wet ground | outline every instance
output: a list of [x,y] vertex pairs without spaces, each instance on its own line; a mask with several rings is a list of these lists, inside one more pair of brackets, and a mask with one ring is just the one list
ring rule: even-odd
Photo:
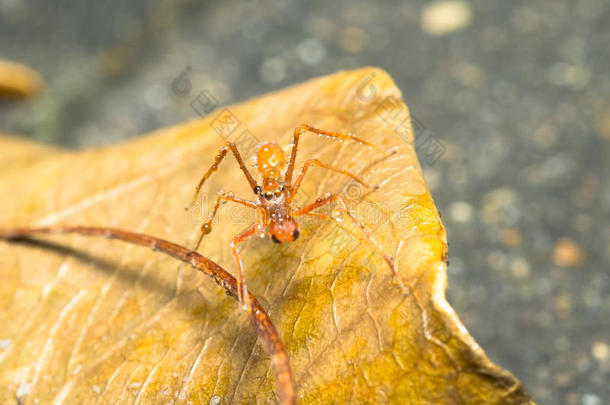
[[[338,70],[373,65],[386,69],[395,79],[416,119],[444,146],[442,155],[431,158],[420,155],[425,175],[444,220],[450,242],[449,299],[473,335],[491,358],[520,378],[538,404],[601,405],[610,399],[610,179],[610,4],[603,0],[560,1],[546,2],[486,0],[445,2],[438,7],[422,1],[371,2],[326,1],[300,2],[255,0],[251,1],[202,2],[187,0],[160,2],[105,0],[90,3],[76,0],[9,0],[0,2],[0,56],[34,66],[47,79],[48,89],[37,101],[18,104],[0,103],[0,128],[51,143],[77,147],[105,144],[197,117],[189,102],[203,90],[220,104],[229,104]],[[186,71],[194,84],[188,92],[173,81]]]

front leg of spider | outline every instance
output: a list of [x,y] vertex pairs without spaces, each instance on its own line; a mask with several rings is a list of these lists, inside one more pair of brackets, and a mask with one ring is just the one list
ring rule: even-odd
[[317,159],[311,159],[306,161],[304,165],[301,169],[298,176],[290,190],[287,200],[290,203],[296,195],[309,168],[313,166],[317,166],[322,168],[342,174],[351,178],[357,182],[365,187],[373,189],[379,188],[379,186],[372,186],[366,183],[359,177],[345,170],[337,168],[327,165],[323,163]]
[[228,195],[221,194],[217,198],[212,213],[209,218],[207,222],[203,223],[201,227],[201,234],[195,247],[193,250],[197,251],[199,247],[204,236],[208,234],[212,231],[212,223],[215,217],[217,212],[220,205],[223,201],[229,201],[237,203],[245,206],[249,208],[257,209],[257,205],[255,202]]
[[316,128],[309,125],[302,125],[295,128],[292,140],[292,148],[287,169],[284,178],[284,183],[290,187],[292,184],[292,178],[295,165],[299,142],[300,138],[303,134],[308,132],[329,138],[341,141],[349,141],[357,143],[370,148],[379,150],[379,147],[362,139],[349,134],[345,134],[337,132],[329,131]]
[[205,182],[213,173],[217,171],[220,164],[223,160],[228,152],[231,151],[250,186],[252,190],[257,186],[256,181],[248,170],[236,146],[233,142],[226,142],[225,145],[220,148],[211,167],[207,170],[200,180],[197,186],[191,203],[195,202],[198,195]]
[[240,308],[244,310],[248,313],[252,311],[250,303],[250,299],[248,293],[245,275],[242,262],[239,251],[239,244],[245,241],[256,234],[260,224],[255,223],[237,235],[232,241],[230,245],[233,251],[234,256],[236,260],[237,270],[237,288],[238,300]]
[[396,270],[392,259],[385,253],[380,245],[369,231],[357,218],[352,212],[343,198],[339,195],[334,194],[324,198],[319,198],[314,202],[301,208],[293,212],[294,217],[305,215],[309,215],[324,218],[332,221],[339,226],[341,225],[340,221],[336,218],[334,216],[323,213],[314,212],[315,209],[327,204],[338,202],[341,210],[345,212],[348,218],[361,230],[362,234],[358,235],[352,234],[363,242],[367,244],[375,250],[386,262],[393,274],[402,290],[406,292],[406,288],[400,279]]

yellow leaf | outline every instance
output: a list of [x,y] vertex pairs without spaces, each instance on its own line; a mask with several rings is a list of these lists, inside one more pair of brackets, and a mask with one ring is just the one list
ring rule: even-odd
[[[345,230],[322,218],[302,220],[299,240],[278,244],[257,237],[245,243],[242,253],[249,289],[267,309],[281,335],[289,355],[301,403],[530,403],[522,385],[508,372],[490,362],[445,300],[447,247],[444,228],[422,176],[413,145],[413,134],[399,90],[385,72],[373,68],[335,74],[215,112],[204,118],[108,148],[51,154],[39,162],[17,161],[7,173],[0,173],[2,227],[62,223],[120,227],[159,236],[191,247],[198,237],[197,212],[184,210],[196,184],[227,136],[245,155],[252,155],[251,143],[273,141],[287,148],[294,128],[303,123],[334,131],[350,132],[378,146],[384,153],[349,142],[338,142],[308,134],[301,136],[298,165],[313,157],[361,176],[367,184],[381,186],[376,190],[361,188],[348,177],[318,168],[310,168],[296,201],[303,205],[328,192],[341,192],[387,253],[394,258],[400,280],[396,280],[381,256],[347,231],[358,231],[344,220]],[[224,403],[265,403],[277,401],[277,392],[268,354],[258,342],[245,316],[216,284],[170,258],[122,242],[76,236],[45,236],[45,243],[0,245],[0,402],[14,401],[17,394],[26,402],[121,403],[208,403],[216,395]],[[223,205],[213,232],[204,238],[200,252],[232,271],[235,265],[228,242],[254,218],[229,204]],[[211,205],[220,189],[251,199],[252,192],[231,155],[203,187]]]
[[24,65],[0,59],[0,96],[16,98],[27,98],[32,96],[39,92],[43,85],[43,80],[39,74],[30,68]]

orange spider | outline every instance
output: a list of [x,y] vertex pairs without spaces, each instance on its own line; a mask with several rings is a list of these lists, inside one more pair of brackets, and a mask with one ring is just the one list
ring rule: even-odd
[[376,146],[354,136],[322,130],[306,125],[301,125],[295,129],[292,142],[292,149],[287,169],[282,180],[281,171],[286,167],[286,160],[283,150],[275,143],[267,143],[261,146],[257,154],[257,167],[262,179],[262,186],[258,184],[246,167],[242,158],[235,144],[227,141],[221,148],[212,165],[201,179],[196,189],[193,201],[194,203],[203,184],[217,169],[229,150],[233,153],[251,188],[256,196],[256,201],[250,201],[222,193],[218,195],[212,214],[207,222],[201,226],[201,235],[195,248],[197,250],[204,236],[211,232],[213,219],[222,201],[231,201],[257,210],[257,221],[235,236],[230,244],[237,263],[238,296],[240,307],[247,312],[251,311],[243,268],[238,245],[254,235],[269,236],[277,243],[296,240],[299,236],[299,229],[295,217],[308,215],[325,218],[339,224],[340,220],[330,215],[312,211],[321,206],[337,201],[341,208],[347,215],[362,231],[366,238],[360,237],[364,242],[368,241],[377,252],[381,254],[394,274],[397,274],[389,256],[383,252],[379,244],[351,211],[343,198],[339,195],[333,194],[315,201],[299,209],[292,208],[291,203],[309,167],[316,166],[343,174],[368,187],[360,178],[344,170],[329,166],[316,159],[307,159],[293,185],[292,179],[299,139],[301,135],[307,131],[332,138],[353,141],[372,148]]

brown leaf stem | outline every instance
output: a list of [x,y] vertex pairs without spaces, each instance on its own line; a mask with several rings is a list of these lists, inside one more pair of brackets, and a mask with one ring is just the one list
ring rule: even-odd
[[[54,226],[50,227],[0,229],[0,239],[6,240],[31,237],[36,234],[65,233],[74,233],[89,236],[104,236],[111,239],[118,239],[130,243],[147,247],[166,254],[190,265],[210,277],[219,285],[225,289],[228,295],[237,299],[237,283],[234,277],[216,263],[200,254],[185,247],[163,239],[148,235],[114,228],[83,226]],[[280,404],[296,404],[296,395],[294,383],[287,354],[277,331],[268,315],[252,294],[249,294],[252,311],[250,315],[251,322],[257,334],[269,350],[277,381]]]

